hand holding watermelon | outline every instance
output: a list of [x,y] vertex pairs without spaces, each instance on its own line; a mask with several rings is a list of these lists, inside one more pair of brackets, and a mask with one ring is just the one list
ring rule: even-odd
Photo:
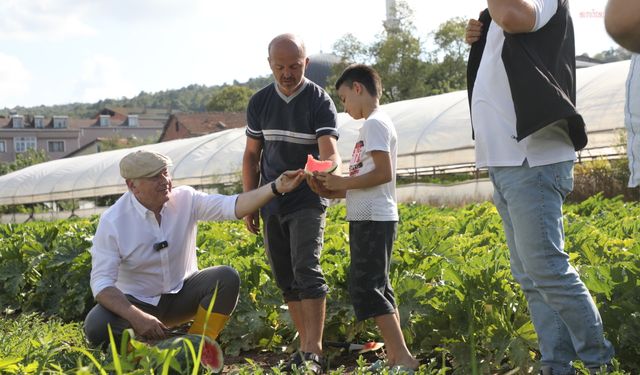
[[346,182],[346,178],[329,173],[323,172],[316,172],[314,175],[315,177],[321,184],[327,190],[336,192],[341,191],[346,191],[347,189]]
[[320,161],[315,159],[312,155],[308,155],[305,167],[305,172],[307,175],[307,183],[311,189],[313,191],[320,196],[326,198],[344,198],[343,192],[329,190],[324,186],[322,181],[317,178],[319,176],[334,173],[337,168],[337,164],[330,160]]

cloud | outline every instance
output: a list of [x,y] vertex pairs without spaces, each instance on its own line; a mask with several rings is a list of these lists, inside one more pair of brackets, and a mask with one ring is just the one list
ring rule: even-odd
[[104,55],[95,55],[86,59],[82,65],[82,72],[79,79],[74,84],[74,90],[78,99],[83,102],[95,102],[103,99],[112,98],[131,97],[136,95],[137,91],[130,82],[125,79],[122,71],[120,62],[116,59],[110,56]]
[[147,27],[174,23],[183,16],[188,16],[192,10],[201,0],[185,0],[178,2],[171,0],[138,0],[134,1],[124,0],[92,1],[82,0],[1,0],[0,5],[0,13],[3,17],[0,23],[0,40],[14,40],[29,41],[54,40],[58,41],[76,37],[91,37],[101,33],[105,30],[114,27]]
[[0,53],[0,87],[3,87],[0,91],[0,107],[12,107],[18,104],[21,97],[29,91],[29,83],[33,77],[18,58]]
[[88,18],[91,2],[75,0],[3,0],[0,4],[0,14],[4,15],[0,26],[0,39],[11,40],[58,40],[74,36],[83,36],[94,35],[95,31],[90,25]]

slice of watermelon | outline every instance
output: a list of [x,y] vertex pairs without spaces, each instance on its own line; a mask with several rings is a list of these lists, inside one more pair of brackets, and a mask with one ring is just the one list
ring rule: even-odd
[[224,363],[223,354],[222,350],[217,342],[206,337],[206,340],[203,349],[201,359],[201,364],[207,368],[214,373],[218,373],[222,371]]
[[311,175],[315,172],[323,172],[330,173],[336,170],[337,166],[333,161],[329,160],[321,161],[316,159],[310,154],[308,154],[307,161],[304,169],[307,174]]
[[190,369],[193,365],[192,356],[190,351],[183,340],[189,340],[192,344],[197,353],[202,337],[205,337],[201,358],[201,365],[207,368],[213,373],[218,373],[222,371],[224,363],[223,354],[222,350],[217,342],[205,336],[199,335],[188,334],[163,340],[154,345],[161,349],[181,349],[175,354],[175,358],[179,364],[180,368],[184,371]]

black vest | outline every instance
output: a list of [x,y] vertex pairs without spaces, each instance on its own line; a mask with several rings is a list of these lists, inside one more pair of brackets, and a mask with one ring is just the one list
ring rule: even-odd
[[[548,125],[562,119],[567,119],[569,135],[576,151],[586,147],[587,137],[584,120],[576,110],[575,51],[573,26],[568,6],[568,0],[558,0],[558,10],[545,26],[535,32],[514,34],[504,32],[505,38],[501,56],[506,70],[517,120],[516,127],[517,140],[519,141]],[[481,39],[472,45],[467,66],[467,80],[469,101],[470,107],[474,84],[486,42],[486,38],[491,18],[488,9],[484,9],[479,19],[483,26]]]

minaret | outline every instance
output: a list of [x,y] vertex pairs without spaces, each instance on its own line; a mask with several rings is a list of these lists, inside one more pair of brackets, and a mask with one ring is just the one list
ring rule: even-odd
[[386,19],[383,24],[387,32],[390,32],[398,30],[400,21],[397,17],[396,6],[396,0],[386,0]]

